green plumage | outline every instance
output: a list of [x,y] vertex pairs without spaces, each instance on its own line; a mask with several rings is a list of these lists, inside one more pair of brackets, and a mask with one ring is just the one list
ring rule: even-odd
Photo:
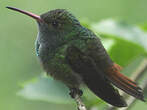
[[61,81],[62,82],[71,89],[74,89],[79,90],[81,84],[86,84],[94,93],[107,102],[113,105],[121,107],[122,106],[126,106],[126,104],[119,94],[113,87],[110,83],[107,78],[104,74],[104,69],[108,67],[113,65],[113,63],[109,57],[102,44],[100,40],[93,32],[86,28],[82,26],[76,18],[71,14],[65,10],[59,9],[51,11],[41,15],[41,19],[45,22],[38,22],[39,30],[36,46],[37,54],[42,64],[45,71],[57,80]]

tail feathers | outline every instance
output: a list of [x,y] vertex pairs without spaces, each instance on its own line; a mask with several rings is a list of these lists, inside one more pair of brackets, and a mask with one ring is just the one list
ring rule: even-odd
[[84,79],[85,84],[86,84],[91,91],[92,91],[99,97],[108,103],[114,106],[119,107],[126,107],[127,105],[125,101],[122,96],[120,96],[119,92],[114,88],[108,80],[105,80],[99,76],[100,77],[95,76],[93,77],[89,76],[88,78]]
[[[122,67],[117,64],[114,64],[112,68],[112,71],[116,72],[114,71],[118,71],[122,70]],[[120,77],[124,77],[122,78],[129,82],[134,84],[135,86],[137,83],[127,77],[122,74],[120,74]]]
[[130,95],[135,97],[135,98],[139,99],[143,101],[145,101],[144,98],[142,90],[138,85],[137,87],[137,84],[133,81],[125,76],[119,72],[118,65],[114,64],[113,67],[110,68],[109,71],[107,71],[108,78],[112,83],[113,84],[117,87],[121,89]]

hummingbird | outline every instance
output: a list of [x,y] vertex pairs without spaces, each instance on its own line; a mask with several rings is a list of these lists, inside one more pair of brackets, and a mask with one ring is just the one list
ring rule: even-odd
[[31,17],[37,21],[38,27],[38,33],[37,38],[35,43],[36,53],[43,68],[47,74],[51,76],[56,80],[63,82],[70,90],[70,94],[73,98],[77,94],[82,95],[82,90],[80,89],[81,85],[85,85],[97,96],[109,104],[118,107],[125,107],[128,105],[124,99],[120,94],[116,88],[116,87],[120,89],[130,95],[140,100],[144,101],[143,90],[132,80],[124,75],[120,71],[121,67],[112,60],[101,42],[100,38],[93,32],[89,29],[81,25],[77,18],[71,14],[71,13],[64,9],[58,9],[52,10],[42,14],[39,16],[30,12],[15,8],[11,7],[6,7],[9,9],[22,13]]

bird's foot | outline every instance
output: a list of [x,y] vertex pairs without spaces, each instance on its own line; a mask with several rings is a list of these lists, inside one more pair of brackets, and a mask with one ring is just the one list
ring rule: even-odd
[[82,96],[83,94],[82,90],[75,88],[71,88],[70,91],[69,95],[73,98],[77,97],[75,96],[77,95]]

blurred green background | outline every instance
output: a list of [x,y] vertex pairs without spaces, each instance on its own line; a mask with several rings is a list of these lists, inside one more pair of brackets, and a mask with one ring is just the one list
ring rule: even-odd
[[[100,21],[107,18],[118,19],[125,21],[127,23],[134,25],[144,25],[147,21],[147,0],[12,0],[0,0],[0,58],[0,110],[42,110],[40,109],[47,110],[65,110],[65,108],[68,110],[74,110],[75,106],[70,104],[64,105],[55,105],[55,104],[42,101],[32,101],[24,99],[16,94],[20,89],[19,85],[25,81],[37,76],[42,72],[42,70],[35,54],[34,46],[34,42],[36,38],[37,32],[37,26],[34,20],[33,20],[28,17],[9,10],[4,7],[11,6],[19,8],[33,12],[37,14],[41,14],[49,10],[58,8],[62,8],[67,9],[75,15],[78,19],[92,23]],[[119,59],[113,59],[119,62]],[[128,64],[122,63],[123,66]],[[129,52],[125,54],[130,54]],[[138,53],[140,53],[141,49]],[[121,60],[120,63],[121,64]]]

